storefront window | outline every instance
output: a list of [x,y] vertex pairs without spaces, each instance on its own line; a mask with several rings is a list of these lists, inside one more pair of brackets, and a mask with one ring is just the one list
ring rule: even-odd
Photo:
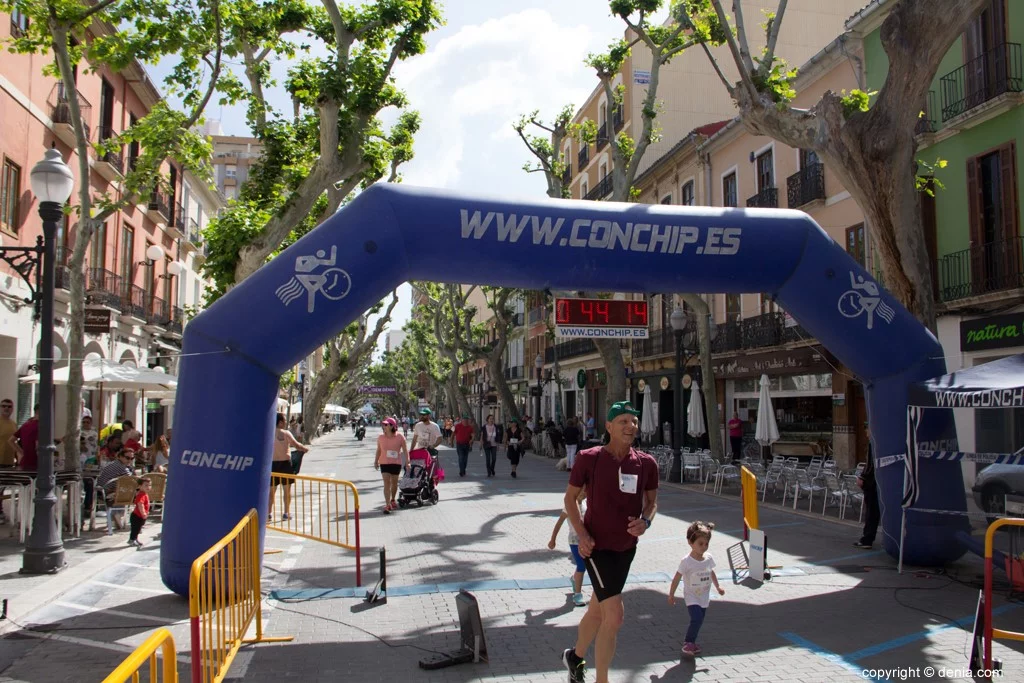
[[[769,377],[770,392],[785,391],[809,391],[832,390],[832,373],[819,374],[774,376]],[[760,389],[760,378],[754,378],[738,379],[734,381],[734,390],[735,394],[759,393]]]

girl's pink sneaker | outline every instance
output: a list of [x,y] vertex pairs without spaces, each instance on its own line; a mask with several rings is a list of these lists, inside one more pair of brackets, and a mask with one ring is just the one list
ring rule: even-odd
[[698,647],[693,643],[686,642],[683,647],[682,652],[683,656],[689,657],[693,657],[697,655],[700,651]]

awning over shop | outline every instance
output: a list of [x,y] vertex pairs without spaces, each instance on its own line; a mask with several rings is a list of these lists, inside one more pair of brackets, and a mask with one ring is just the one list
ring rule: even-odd
[[955,372],[909,385],[908,405],[930,408],[995,408],[1024,407],[1024,354],[1019,354]]

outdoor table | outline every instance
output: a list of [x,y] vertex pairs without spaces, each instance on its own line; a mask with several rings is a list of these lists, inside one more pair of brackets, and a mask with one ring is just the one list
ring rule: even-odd
[[55,487],[61,491],[57,497],[58,532],[63,536],[63,513],[64,495],[67,494],[67,499],[69,522],[69,529],[74,537],[78,537],[82,529],[82,475],[76,471],[63,471],[57,473],[55,479]]
[[[35,480],[35,472],[13,469],[0,470],[0,497],[5,490],[10,490],[12,494],[12,525],[17,524],[19,528],[19,538],[21,543],[25,542],[26,537],[30,533]],[[14,498],[17,498],[17,505],[14,505]]]

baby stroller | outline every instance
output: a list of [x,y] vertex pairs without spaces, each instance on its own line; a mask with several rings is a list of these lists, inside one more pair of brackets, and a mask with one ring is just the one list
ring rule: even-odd
[[408,473],[399,480],[399,493],[398,504],[401,509],[414,502],[420,507],[427,502],[437,505],[439,498],[437,485],[443,477],[443,472],[437,460],[425,449],[416,449],[410,453],[410,463]]

